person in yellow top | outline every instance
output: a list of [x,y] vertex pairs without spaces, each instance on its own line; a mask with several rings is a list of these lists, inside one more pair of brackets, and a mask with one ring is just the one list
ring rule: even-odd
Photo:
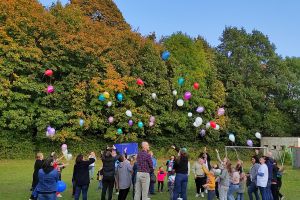
[[[207,183],[202,186],[208,190],[208,198],[206,199],[210,200],[213,200],[215,196],[215,183],[216,185],[214,170],[213,172],[213,167],[210,171],[203,165],[202,164],[202,168],[207,177]],[[203,162],[204,164],[204,159]]]

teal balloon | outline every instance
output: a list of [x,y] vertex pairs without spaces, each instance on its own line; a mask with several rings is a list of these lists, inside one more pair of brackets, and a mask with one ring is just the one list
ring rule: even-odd
[[105,101],[105,97],[102,93],[101,95],[99,95],[98,99],[101,101]]
[[120,127],[117,131],[118,134],[122,134],[123,132],[121,128]]
[[123,99],[123,94],[122,93],[118,93],[117,95],[117,99],[118,101],[122,101]]
[[139,121],[138,123],[138,127],[141,128],[143,128],[144,125],[143,122]]
[[183,77],[181,77],[178,79],[178,83],[181,87],[183,85],[185,81]]

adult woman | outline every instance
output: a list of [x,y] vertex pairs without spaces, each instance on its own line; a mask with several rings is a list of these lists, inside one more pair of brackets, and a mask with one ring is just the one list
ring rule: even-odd
[[36,188],[37,195],[39,200],[56,200],[57,182],[59,180],[59,176],[58,172],[53,166],[54,161],[53,158],[49,157],[44,162],[41,169],[39,170],[38,175],[38,184]]
[[259,164],[259,160],[257,156],[252,156],[251,160],[252,164],[252,166],[250,170],[250,173],[248,178],[250,178],[250,183],[248,187],[248,190],[249,200],[253,200],[253,196],[252,193],[254,193],[256,200],[259,200],[259,198],[257,184],[257,176],[258,170],[260,166]]
[[229,189],[227,193],[227,198],[228,200],[232,200],[236,199],[234,197],[234,195],[237,191],[238,193],[240,180],[240,176],[239,172],[234,169],[235,170],[231,173],[230,174],[230,182]]
[[266,162],[266,157],[264,156],[262,157],[261,157],[259,161],[260,161],[260,166],[258,170],[257,179],[257,185],[259,188],[262,198],[262,200],[268,200],[267,187],[269,175],[269,173],[267,165],[265,164]]
[[95,162],[95,159],[93,158],[89,158],[88,162],[84,160],[82,154],[79,154],[76,159],[76,162],[74,166],[73,175],[73,180],[75,184],[75,194],[74,196],[75,200],[79,200],[80,194],[82,191],[82,198],[83,200],[87,200],[87,194],[90,181],[89,172],[89,165]]
[[[36,160],[34,166],[33,178],[32,182],[32,186],[31,191],[33,192],[35,189],[38,183],[38,171],[42,168],[43,162],[43,158],[44,160],[43,154],[39,152],[39,153],[36,154]],[[35,199],[33,195],[33,194],[32,192],[30,199]]]
[[180,196],[184,200],[188,199],[187,198],[187,192],[188,174],[188,157],[187,152],[185,148],[182,148],[179,153],[179,157],[175,160],[174,165],[174,169],[176,173],[175,183],[173,196],[173,200],[178,200],[176,199]]
[[232,174],[232,166],[229,160],[227,159],[225,164],[226,164],[224,168],[223,168],[219,177],[219,199],[222,200],[227,200],[227,193],[229,188],[230,182],[230,174]]
[[133,168],[131,164],[128,160],[126,160],[124,156],[120,156],[119,161],[119,163],[116,169],[116,178],[118,183],[119,189],[119,191],[118,200],[125,200],[127,196],[131,185]]
[[194,173],[195,178],[196,190],[196,197],[199,197],[200,193],[202,198],[203,196],[204,198],[204,189],[203,185],[206,184],[206,177],[204,172],[202,168],[203,166],[203,162],[201,157],[198,157],[198,159],[194,164],[192,169]]
[[102,167],[103,173],[103,177],[102,181],[103,185],[101,197],[101,200],[105,200],[107,188],[108,190],[108,200],[111,200],[112,198],[113,189],[115,181],[115,159],[112,155],[112,150],[108,149],[102,154],[101,160],[102,158],[103,165],[103,169]]

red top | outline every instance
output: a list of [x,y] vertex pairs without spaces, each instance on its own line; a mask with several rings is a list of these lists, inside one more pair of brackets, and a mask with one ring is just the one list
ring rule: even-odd
[[166,172],[162,171],[158,171],[157,176],[157,180],[160,181],[164,181],[164,179],[167,174]]

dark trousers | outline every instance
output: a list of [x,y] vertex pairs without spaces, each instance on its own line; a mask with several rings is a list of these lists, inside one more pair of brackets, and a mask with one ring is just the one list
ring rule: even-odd
[[205,189],[204,189],[203,185],[206,184],[206,177],[197,177],[195,178],[196,188],[196,193],[199,194],[200,194],[200,189],[202,193],[203,192],[204,192]]
[[278,178],[278,184],[277,182],[278,186],[277,184],[278,188],[278,194],[281,199],[283,196],[280,192],[280,189],[282,185],[282,179],[280,178]]
[[164,181],[158,181],[158,191],[159,193],[161,191],[162,193],[164,185]]
[[178,200],[176,199],[180,196],[183,200],[187,200],[187,187],[188,179],[188,175],[186,174],[177,173],[175,179],[175,183],[173,193],[173,200]]
[[271,187],[272,194],[273,198],[273,200],[279,200],[279,196],[278,185],[276,184],[272,184]]
[[75,200],[79,200],[80,196],[81,191],[82,193],[82,198],[83,200],[87,200],[87,194],[89,185],[84,185],[80,186],[76,185],[75,189],[75,193],[74,198]]
[[262,197],[262,200],[269,200],[268,197],[267,192],[267,188],[265,187],[259,187],[260,192]]
[[215,196],[215,190],[208,190],[208,198],[206,199],[210,200],[213,200]]
[[248,185],[248,190],[249,200],[253,200],[253,195],[252,195],[254,192],[255,198],[256,200],[260,200],[258,193],[258,188],[255,183],[256,182],[251,182],[249,186]]
[[126,188],[128,189],[119,189],[119,191],[118,200],[126,200],[127,194],[128,196],[129,190],[131,188]]
[[108,190],[108,200],[111,200],[112,198],[113,189],[115,181],[113,178],[111,179],[104,179],[102,180],[103,184],[102,192],[101,196],[101,200],[105,200],[107,188]]
[[219,192],[218,187],[219,189],[219,183],[217,181],[215,184],[215,193],[217,198],[219,199]]

